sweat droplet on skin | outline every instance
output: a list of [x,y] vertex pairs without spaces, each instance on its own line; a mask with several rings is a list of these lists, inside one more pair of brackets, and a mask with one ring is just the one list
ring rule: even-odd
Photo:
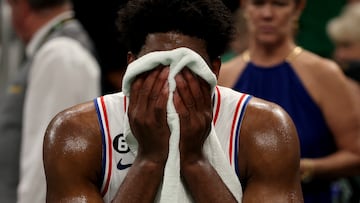
[[64,154],[65,153],[82,152],[84,152],[86,149],[88,145],[88,141],[80,137],[76,137],[74,138],[70,138],[65,140]]

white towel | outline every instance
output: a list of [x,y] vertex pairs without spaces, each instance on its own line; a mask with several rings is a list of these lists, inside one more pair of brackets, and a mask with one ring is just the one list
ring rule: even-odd
[[[130,88],[131,84],[137,75],[152,69],[160,65],[170,65],[170,70],[168,78],[169,86],[169,99],[167,105],[167,121],[171,132],[169,144],[169,155],[165,166],[164,177],[157,196],[156,202],[165,203],[173,203],[178,202],[180,203],[193,202],[191,197],[186,190],[180,176],[180,155],[179,151],[180,125],[179,118],[173,103],[173,93],[176,87],[176,83],[174,78],[177,73],[186,66],[193,72],[201,77],[209,83],[213,93],[217,82],[216,77],[201,56],[195,52],[187,48],[179,48],[169,51],[161,51],[153,52],[143,56],[129,64],[123,79],[123,91],[128,99],[130,95]],[[231,167],[221,147],[214,130],[213,125],[211,131],[203,146],[203,152],[238,202],[241,202],[242,195],[242,191],[240,183],[235,172]],[[131,150],[136,156],[138,143],[132,133],[127,119],[124,127],[125,136]]]

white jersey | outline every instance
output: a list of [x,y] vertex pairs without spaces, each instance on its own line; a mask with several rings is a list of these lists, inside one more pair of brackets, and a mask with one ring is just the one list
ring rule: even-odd
[[[126,118],[126,112],[127,100],[123,93],[117,93],[100,97],[95,99],[95,103],[102,133],[103,154],[102,165],[102,178],[101,193],[105,202],[111,202],[117,192],[119,187],[124,179],[136,156],[130,150],[127,144],[123,133],[124,121]],[[246,94],[240,93],[224,87],[217,86],[213,100],[214,111],[213,112],[213,122],[215,127],[215,131],[224,152],[231,166],[239,177],[238,161],[237,154],[238,156],[239,136],[242,119],[248,102],[252,96]]]

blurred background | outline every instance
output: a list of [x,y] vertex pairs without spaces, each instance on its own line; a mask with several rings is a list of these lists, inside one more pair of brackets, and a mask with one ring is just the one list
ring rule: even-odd
[[[350,39],[354,41],[346,39],[339,39],[331,35],[332,31],[328,24],[335,18],[339,16],[345,7],[357,2],[353,0],[308,0],[306,6],[298,23],[298,31],[296,37],[296,41],[298,45],[321,56],[333,59],[338,62],[343,71],[354,83],[354,93],[359,94],[360,64],[360,32],[357,39]],[[115,22],[117,15],[117,11],[127,0],[108,0],[104,1],[96,0],[72,0],[76,16],[87,30],[95,45],[101,70],[101,78],[102,94],[106,94],[121,91],[122,77],[126,67],[126,50],[122,44],[118,39]],[[4,93],[7,83],[16,73],[24,56],[24,47],[15,34],[11,26],[10,10],[6,0],[0,0],[0,99]],[[229,44],[228,52],[221,57],[224,62],[229,60],[246,49],[247,45],[246,40],[246,31],[242,17],[239,0],[223,0],[233,13],[239,36],[235,38],[233,43]],[[359,202],[359,181],[356,177],[352,179],[345,179],[337,182],[334,188],[334,196],[334,202]],[[341,61],[341,50],[349,50],[350,47],[350,53],[356,53],[355,48],[359,50],[358,55],[353,57],[349,60]],[[357,7],[357,12],[360,13],[360,7]],[[360,17],[357,23],[360,28]]]
[[[117,9],[127,1],[125,0],[107,0],[106,2],[97,0],[86,1],[78,0],[72,0],[76,16],[80,21],[88,32],[93,40],[99,57],[99,61],[102,71],[102,87],[103,93],[110,93],[121,89],[121,79],[123,71],[126,65],[126,51],[117,39],[115,20],[117,15]],[[296,38],[299,45],[322,56],[331,58],[334,51],[334,46],[326,32],[326,26],[329,20],[338,15],[342,9],[349,1],[344,0],[318,0],[314,1],[307,1],[307,4],[298,24],[298,33]],[[6,82],[12,77],[20,63],[23,53],[23,47],[17,38],[11,27],[9,9],[6,0],[0,0],[0,96],[4,90]],[[236,0],[223,0],[225,4],[229,7],[234,14],[239,30],[244,32],[239,11],[240,1]],[[247,43],[239,43],[235,39],[236,43],[229,45],[229,52],[223,57],[225,61],[231,58],[245,47]]]

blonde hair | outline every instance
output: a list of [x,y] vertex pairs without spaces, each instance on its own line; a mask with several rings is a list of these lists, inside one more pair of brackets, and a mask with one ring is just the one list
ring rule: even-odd
[[360,2],[358,3],[353,3],[346,6],[343,10],[340,16],[339,16],[335,18],[330,21],[329,22],[327,26],[327,32],[330,38],[336,43],[337,42],[352,41],[360,42]]

